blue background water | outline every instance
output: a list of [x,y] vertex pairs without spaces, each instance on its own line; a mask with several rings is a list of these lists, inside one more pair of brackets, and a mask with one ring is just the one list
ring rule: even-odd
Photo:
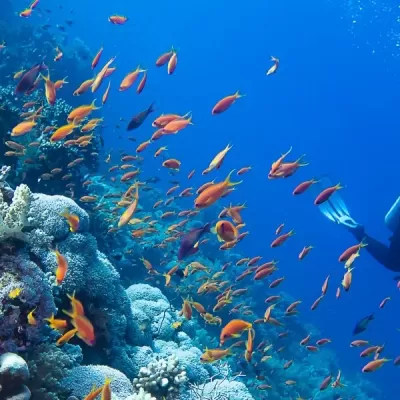
[[[192,169],[203,170],[216,153],[230,143],[234,145],[226,160],[220,178],[231,169],[251,165],[253,169],[231,199],[248,205],[244,215],[252,239],[243,241],[238,249],[247,256],[261,255],[266,259],[280,259],[280,272],[287,277],[283,289],[304,302],[301,319],[319,326],[323,337],[331,337],[345,375],[358,374],[364,364],[356,349],[350,349],[351,333],[356,321],[374,311],[385,296],[393,297],[386,308],[376,313],[376,319],[363,337],[376,344],[386,343],[385,356],[392,358],[400,354],[398,310],[400,304],[393,276],[364,252],[357,262],[352,289],[336,302],[334,292],[344,273],[336,258],[355,241],[346,231],[324,219],[312,203],[311,193],[295,198],[290,193],[299,182],[326,173],[346,186],[342,193],[355,219],[366,226],[368,232],[383,240],[391,235],[382,222],[385,214],[399,194],[398,129],[399,79],[395,72],[398,65],[393,38],[386,36],[387,29],[381,20],[371,25],[376,9],[368,9],[357,24],[356,34],[352,33],[351,6],[312,0],[306,3],[292,1],[278,2],[254,0],[250,4],[238,0],[206,2],[177,0],[136,2],[114,1],[79,2],[75,0],[50,16],[50,21],[62,24],[64,19],[75,19],[75,25],[68,30],[69,41],[79,36],[95,53],[102,43],[105,48],[103,61],[118,53],[109,101],[103,112],[108,127],[105,132],[106,147],[116,148],[115,137],[126,132],[116,132],[113,127],[121,117],[128,119],[155,100],[157,112],[193,113],[193,126],[160,144],[168,146],[170,156],[180,158],[184,176]],[[272,181],[267,179],[270,164],[292,145],[294,158],[306,152],[310,165],[288,180]],[[132,90],[118,94],[117,86],[124,75],[138,65],[149,68],[148,85],[140,97]],[[386,399],[396,399],[400,389],[396,368],[387,364],[383,369],[368,377],[384,391]],[[154,68],[155,59],[173,46],[178,49],[178,66],[175,75],[168,77],[165,69]],[[283,222],[297,233],[284,248],[273,251],[269,248],[276,227]],[[238,90],[246,95],[224,114],[212,117],[211,110],[217,100]],[[331,285],[328,297],[316,312],[305,311],[319,295],[321,286],[327,274],[331,274]],[[114,26],[106,22],[109,14],[126,14],[131,19],[125,26]],[[265,76],[271,54],[281,59],[278,74]],[[134,134],[139,143],[150,138],[152,131],[149,121]],[[147,174],[168,177],[165,171],[159,171],[159,163],[147,162],[144,169]],[[297,256],[302,247],[311,244],[316,247],[305,261],[297,262]],[[125,151],[136,149],[136,143],[123,140]],[[44,19],[34,14],[28,23],[43,23]],[[41,8],[54,8],[50,1],[41,0]],[[381,44],[377,49],[367,44],[379,39]],[[198,177],[194,181],[195,186],[205,182]],[[158,143],[149,152],[158,149]]]

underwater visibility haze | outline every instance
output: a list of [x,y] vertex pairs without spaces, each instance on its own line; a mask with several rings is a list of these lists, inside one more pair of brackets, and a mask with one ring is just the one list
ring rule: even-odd
[[400,215],[398,122],[400,43],[400,10],[395,2],[378,3],[372,0],[287,2],[225,0],[212,2],[151,0],[142,2],[108,1],[1,0],[0,23],[0,399],[67,400],[149,400],[280,400],[395,400],[399,398],[400,344]]

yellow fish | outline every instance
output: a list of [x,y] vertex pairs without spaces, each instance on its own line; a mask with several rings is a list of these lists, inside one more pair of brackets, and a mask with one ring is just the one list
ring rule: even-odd
[[36,306],[28,315],[27,317],[29,325],[34,326],[36,326],[38,323],[36,319],[33,314],[35,312],[36,308]]
[[14,299],[18,297],[19,297],[20,293],[21,295],[22,289],[20,288],[16,288],[11,291],[10,290],[9,297],[10,299]]

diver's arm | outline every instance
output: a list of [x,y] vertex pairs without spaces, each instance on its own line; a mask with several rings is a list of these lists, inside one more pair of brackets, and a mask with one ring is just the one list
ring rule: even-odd
[[400,272],[400,260],[397,260],[394,256],[394,252],[387,246],[375,239],[365,233],[363,227],[359,226],[355,229],[349,229],[350,231],[357,240],[361,242],[361,240],[367,245],[365,248],[373,258],[374,258],[380,263],[391,271]]

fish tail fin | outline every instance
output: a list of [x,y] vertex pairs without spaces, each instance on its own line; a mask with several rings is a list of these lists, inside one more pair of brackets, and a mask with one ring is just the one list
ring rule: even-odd
[[245,97],[246,95],[245,94],[241,94],[239,90],[235,93],[235,97],[238,98]]
[[68,79],[68,76],[67,76],[64,78],[63,79],[64,84],[68,84],[69,82],[65,80]]
[[148,113],[151,113],[155,111],[155,106],[154,108],[155,101],[153,101],[150,105],[148,109]]
[[91,104],[91,108],[94,110],[97,110],[101,108],[102,107],[97,107],[95,104],[96,100],[95,98]]
[[62,312],[68,316],[73,319],[75,318],[75,314],[73,312],[69,311],[63,309]]
[[302,162],[303,158],[307,155],[305,154],[301,155],[296,161],[296,165],[297,164],[301,167],[309,165],[309,163],[307,162]]
[[229,187],[235,186],[240,184],[244,181],[232,182],[230,178],[231,178],[231,176],[235,170],[235,169],[230,172],[225,180],[225,184]]

